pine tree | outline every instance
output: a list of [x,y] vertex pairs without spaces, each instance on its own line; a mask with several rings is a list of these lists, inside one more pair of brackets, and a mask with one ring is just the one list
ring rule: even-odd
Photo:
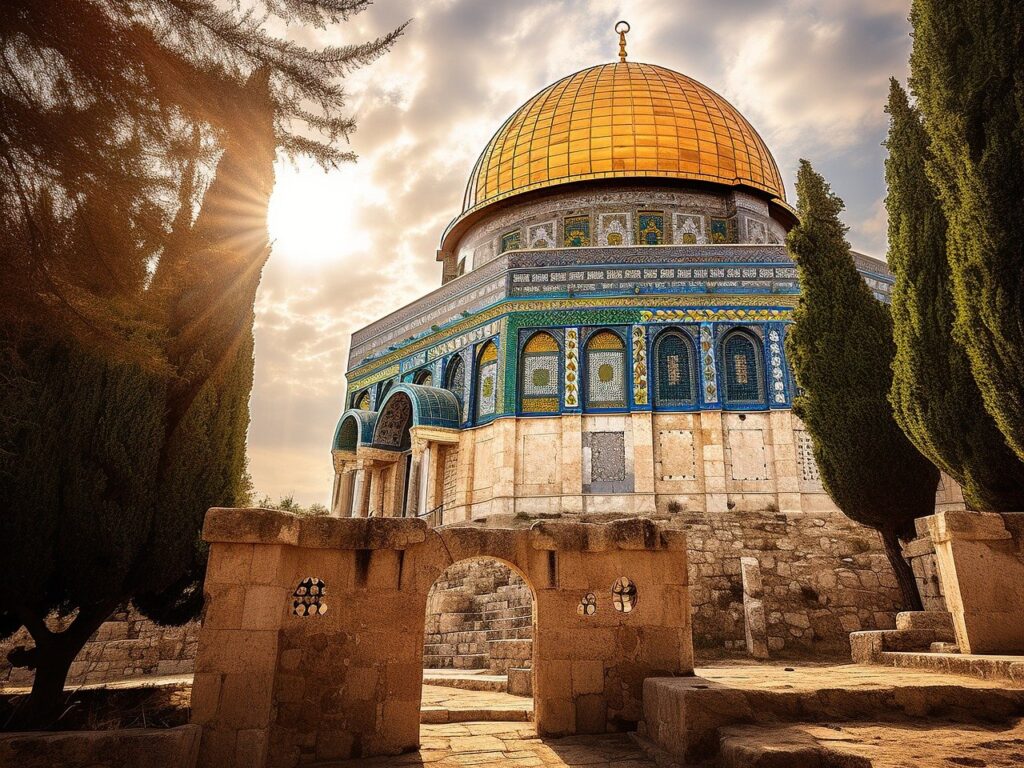
[[913,0],[911,14],[914,36],[911,60],[911,87],[924,117],[933,156],[927,171],[937,189],[949,224],[948,253],[956,311],[955,336],[966,351],[985,406],[1016,455],[1024,460],[1024,299],[1024,153],[1024,6],[1017,0],[965,0],[952,4],[935,0]]
[[802,159],[797,182],[800,222],[790,233],[787,244],[797,266],[801,284],[801,298],[785,343],[801,392],[794,402],[794,412],[803,420],[813,440],[814,452],[824,487],[839,509],[848,517],[879,532],[909,610],[920,610],[921,604],[912,571],[901,555],[900,540],[914,537],[913,519],[933,513],[939,471],[920,455],[896,424],[887,397],[892,378],[891,367],[894,351],[892,324],[887,308],[874,298],[856,269],[840,218],[843,203],[807,161]]
[[898,424],[920,452],[959,483],[970,507],[980,510],[1024,510],[1024,464],[1016,457],[984,407],[964,349],[953,339],[954,307],[946,252],[947,225],[935,188],[924,170],[930,159],[929,140],[917,109],[910,104],[906,93],[896,80],[892,80],[888,106],[891,122],[887,145],[886,177],[888,188],[886,202],[889,218],[889,264],[896,277],[891,303],[896,349],[890,398]]

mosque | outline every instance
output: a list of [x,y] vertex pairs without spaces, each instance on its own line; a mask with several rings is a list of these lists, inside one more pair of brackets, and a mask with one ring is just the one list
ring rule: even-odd
[[[720,582],[705,593],[711,635],[735,634],[720,616],[739,565],[737,552],[757,555],[775,569],[766,579],[800,616],[782,636],[791,641],[873,627],[899,598],[875,534],[843,518],[823,491],[807,432],[791,410],[795,387],[784,344],[801,288],[783,241],[797,220],[772,153],[750,123],[725,99],[700,82],[661,66],[627,61],[623,23],[618,61],[586,68],[541,90],[509,116],[484,148],[469,176],[461,211],[443,232],[436,258],[442,265],[442,284],[431,293],[353,333],[347,375],[348,391],[333,443],[335,478],[332,513],[342,516],[420,516],[434,525],[468,522],[509,525],[549,516],[653,516],[675,518],[689,530],[691,568]],[[854,253],[857,268],[878,299],[887,301],[894,278],[881,261]],[[837,594],[836,567],[851,571],[846,588],[870,595]],[[693,588],[696,641],[701,642],[701,588]]]
[[[783,342],[799,292],[795,268],[782,243],[796,219],[771,152],[749,122],[720,95],[689,77],[656,65],[627,61],[623,50],[620,61],[584,69],[545,88],[511,114],[485,147],[470,174],[462,210],[441,237],[442,287],[354,333],[350,347],[347,404],[334,438],[336,515],[432,516],[439,523],[512,516],[767,508],[796,513],[828,506],[803,428],[790,409],[794,385]],[[880,299],[887,299],[893,278],[883,263],[857,255],[858,268]]]

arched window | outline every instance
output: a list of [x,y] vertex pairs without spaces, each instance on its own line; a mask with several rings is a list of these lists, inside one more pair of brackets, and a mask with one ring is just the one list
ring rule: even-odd
[[596,333],[588,340],[585,351],[585,363],[587,374],[586,408],[626,408],[625,370],[626,366],[626,347],[620,336],[611,331],[604,330]]
[[732,404],[743,404],[756,405],[764,403],[764,388],[763,365],[760,342],[749,333],[742,330],[735,330],[728,333],[722,341],[721,350],[721,366],[723,403]]
[[465,394],[465,367],[461,357],[454,357],[448,362],[445,374],[445,383],[444,388],[452,392],[462,404]]
[[355,395],[353,402],[353,408],[366,411],[370,410],[371,399],[369,389],[365,389]]
[[544,332],[537,332],[529,339],[522,351],[520,365],[520,409],[526,413],[557,413],[559,409],[559,361],[560,349],[556,340],[551,334]]
[[417,372],[414,377],[413,383],[424,386],[432,386],[432,372],[424,369]]
[[693,404],[696,398],[696,372],[694,348],[691,340],[682,332],[675,330],[669,330],[660,334],[655,343],[654,350],[656,363],[655,372],[654,406],[681,406]]
[[496,411],[497,371],[498,353],[496,345],[492,342],[488,342],[479,355],[477,365],[476,388],[476,415],[478,419],[494,415]]
[[378,410],[384,399],[394,384],[394,380],[387,380],[378,384],[378,389],[376,401],[378,405]]

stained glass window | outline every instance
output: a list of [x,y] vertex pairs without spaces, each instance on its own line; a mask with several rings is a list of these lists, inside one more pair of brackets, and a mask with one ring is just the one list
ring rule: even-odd
[[564,247],[586,247],[590,245],[590,222],[588,216],[571,216],[565,218],[563,230],[564,234],[563,239],[563,243]]
[[743,331],[731,331],[722,342],[722,360],[721,371],[724,378],[723,394],[725,403],[744,404],[760,404],[764,402],[764,392],[760,343],[749,334]]
[[692,404],[695,400],[696,389],[694,355],[693,345],[689,338],[679,331],[666,331],[659,336],[655,344],[656,367],[655,372],[655,406],[676,406]]
[[463,399],[465,391],[465,368],[461,357],[454,357],[448,364],[446,372],[445,388],[453,393],[461,403]]
[[521,392],[520,407],[523,412],[532,413],[557,413],[559,408],[559,360],[560,350],[557,342],[551,334],[544,332],[538,332],[532,336],[524,347],[521,356],[520,372]]
[[497,365],[498,356],[497,348],[493,342],[488,342],[478,358],[477,371],[476,400],[476,414],[478,418],[494,415],[496,411]]
[[618,335],[606,330],[595,333],[586,344],[585,361],[587,373],[587,383],[586,404],[587,408],[626,408],[626,388],[625,384],[626,352],[625,344]]
[[661,245],[664,241],[664,216],[662,212],[658,211],[639,211],[637,215],[637,242],[642,245]]

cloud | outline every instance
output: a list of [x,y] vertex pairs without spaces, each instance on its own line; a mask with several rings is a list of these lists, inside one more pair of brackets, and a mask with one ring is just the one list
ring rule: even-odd
[[292,494],[301,502],[328,502],[331,486],[330,442],[343,401],[349,337],[351,332],[436,287],[441,279],[435,253],[442,229],[459,212],[466,180],[479,152],[506,117],[533,94],[571,71],[615,58],[618,41],[611,28],[620,17],[630,20],[629,53],[632,60],[652,62],[689,74],[721,93],[748,117],[775,153],[791,196],[798,158],[809,157],[845,199],[853,246],[881,256],[885,246],[882,168],[887,77],[905,75],[909,49],[908,0],[782,0],[718,0],[714,3],[680,3],[676,0],[391,0],[375,4],[337,31],[297,29],[292,34],[308,43],[354,42],[380,35],[411,17],[413,23],[391,53],[346,80],[350,108],[358,127],[350,142],[360,161],[326,174],[306,163],[280,165],[271,218],[274,251],[263,278],[257,305],[256,373],[249,438],[250,465],[258,491],[276,496]]

